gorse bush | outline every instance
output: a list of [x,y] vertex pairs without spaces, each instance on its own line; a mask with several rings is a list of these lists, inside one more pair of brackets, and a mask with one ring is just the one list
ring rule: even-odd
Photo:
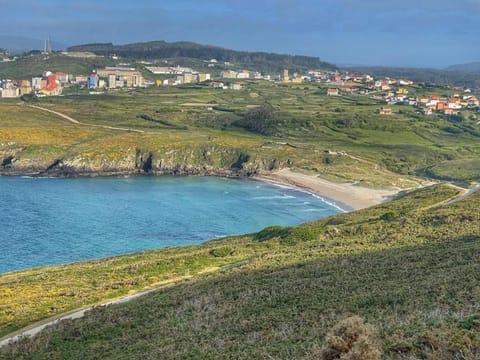
[[288,228],[285,230],[283,240],[287,240],[293,242],[302,242],[314,240],[318,237],[319,233],[319,229],[313,227],[305,226],[296,226],[294,227]]
[[254,235],[254,240],[259,241],[265,241],[270,240],[274,238],[282,237],[285,235],[285,231],[284,227],[274,225],[276,226],[270,226],[265,228],[259,232]]
[[462,359],[469,360],[480,359],[480,328],[479,323],[475,326],[475,320],[471,323],[473,327],[469,329],[463,328],[463,325],[468,324],[470,319],[466,319],[460,323],[460,326],[445,327],[445,326],[426,331],[422,338],[419,342],[426,348],[426,353],[429,359]]
[[363,319],[357,316],[353,316],[340,321],[332,330],[331,334],[327,338],[325,347],[322,353],[322,360],[334,360],[338,359],[345,360],[376,360],[381,358],[381,352],[375,338],[375,331],[372,325],[366,324]]
[[259,241],[265,241],[270,240],[275,238],[280,239],[280,243],[283,245],[294,245],[299,242],[302,242],[314,240],[318,238],[321,229],[315,228],[310,226],[300,225],[301,226],[287,227],[275,226],[271,226],[267,227],[254,235],[254,240]]
[[228,246],[223,246],[225,247],[221,247],[213,249],[210,252],[211,255],[215,257],[225,257],[230,256],[234,253],[234,249],[233,248]]
[[398,216],[395,212],[391,211],[389,212],[387,212],[380,216],[380,219],[386,221],[390,221],[395,220]]
[[233,124],[252,132],[264,135],[273,135],[275,131],[275,126],[277,121],[273,107],[269,104],[265,104],[265,105],[258,107],[252,109],[246,112],[243,117]]

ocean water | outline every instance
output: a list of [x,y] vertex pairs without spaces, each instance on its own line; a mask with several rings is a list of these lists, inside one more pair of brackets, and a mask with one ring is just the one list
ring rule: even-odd
[[339,209],[307,193],[256,181],[205,177],[143,177],[121,178],[85,178],[77,179],[0,177],[0,273],[49,264],[58,264],[135,252],[147,249],[195,244],[221,236],[254,232],[270,225],[293,225],[338,213]]

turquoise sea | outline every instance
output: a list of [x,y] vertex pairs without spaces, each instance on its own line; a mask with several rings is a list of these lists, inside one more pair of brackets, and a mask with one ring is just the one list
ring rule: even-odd
[[120,178],[83,178],[77,179],[0,177],[0,273],[49,264],[58,264],[128,253],[149,249],[200,243],[206,240],[228,235],[254,232],[270,225],[293,225],[341,212],[337,208],[308,193],[256,181],[205,177],[142,177]]

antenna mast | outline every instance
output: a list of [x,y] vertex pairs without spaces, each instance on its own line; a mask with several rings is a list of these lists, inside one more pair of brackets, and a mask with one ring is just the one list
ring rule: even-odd
[[48,37],[44,42],[44,53],[47,54],[51,53],[52,51],[52,46],[50,36],[48,36]]

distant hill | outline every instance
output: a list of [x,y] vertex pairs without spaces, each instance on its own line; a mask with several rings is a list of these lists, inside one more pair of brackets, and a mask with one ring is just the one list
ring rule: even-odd
[[26,56],[21,56],[17,61],[7,62],[0,62],[0,79],[25,79],[40,75],[46,70],[53,71],[60,71],[72,74],[87,74],[93,69],[101,68],[107,66],[111,66],[115,65],[115,61],[111,59],[102,57],[86,58],[77,58],[66,56],[60,53],[54,53],[47,55],[43,55],[39,53],[33,53]]
[[448,67],[446,70],[448,71],[452,71],[463,72],[480,74],[480,62],[472,62],[470,63],[453,65]]
[[480,73],[469,72],[457,70],[453,68],[444,69],[414,68],[387,67],[375,66],[351,66],[342,68],[345,70],[366,73],[376,76],[383,77],[406,78],[418,82],[429,84],[434,84],[444,86],[458,86],[476,88],[480,88]]
[[111,43],[102,43],[88,44],[69,47],[67,51],[85,51],[92,52],[98,55],[106,55],[115,54],[125,58],[147,60],[181,58],[192,58],[205,60],[216,59],[219,63],[229,62],[237,66],[250,66],[263,72],[274,71],[280,71],[285,68],[291,71],[298,71],[308,69],[316,69],[335,70],[336,66],[322,61],[317,57],[279,54],[263,52],[257,52],[237,51],[209,45],[205,45],[189,42],[176,42],[170,43],[163,41],[148,42],[119,45],[115,45]]

